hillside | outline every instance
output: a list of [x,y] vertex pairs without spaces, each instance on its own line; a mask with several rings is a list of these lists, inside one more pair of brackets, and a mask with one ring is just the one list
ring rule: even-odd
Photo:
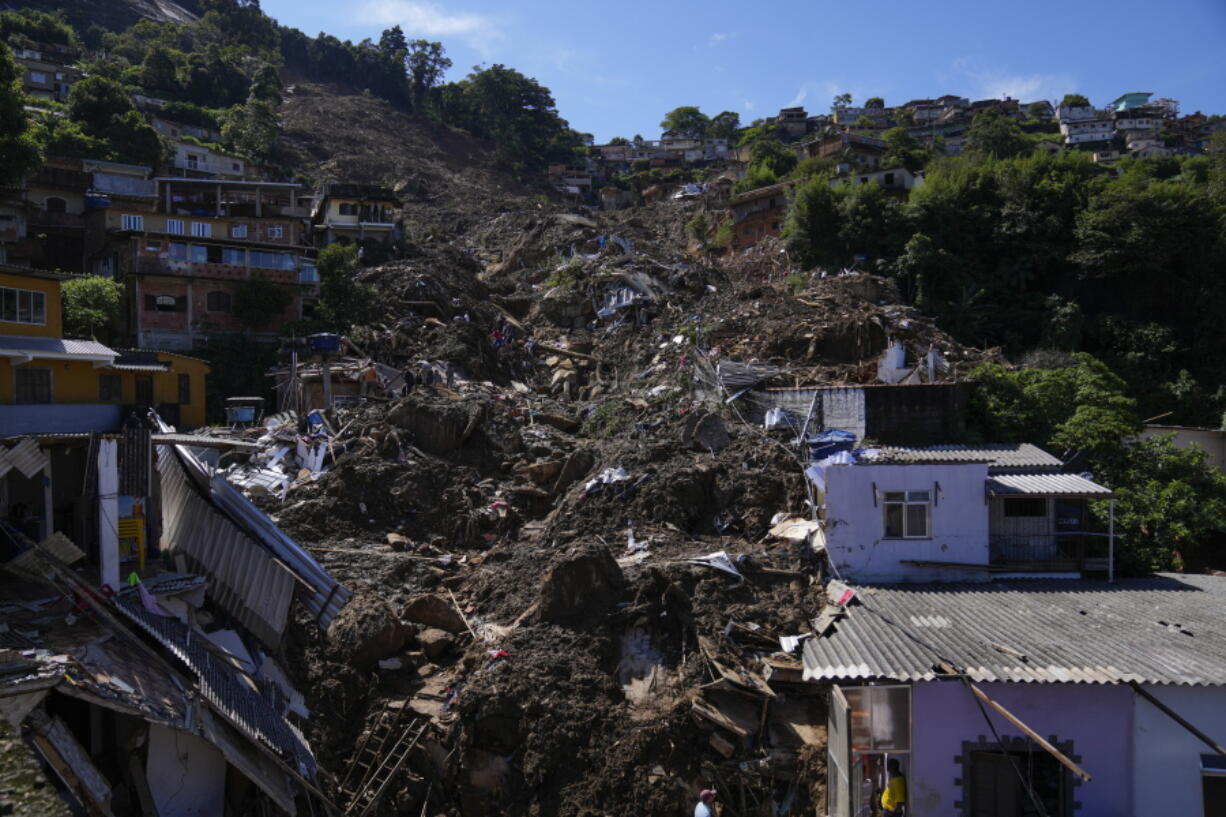
[[76,28],[83,30],[95,24],[109,30],[120,31],[143,19],[164,23],[188,23],[197,19],[199,12],[199,4],[193,0],[178,3],[173,0],[29,0],[28,2],[0,4],[0,8],[28,8],[50,12],[63,11],[68,22]]

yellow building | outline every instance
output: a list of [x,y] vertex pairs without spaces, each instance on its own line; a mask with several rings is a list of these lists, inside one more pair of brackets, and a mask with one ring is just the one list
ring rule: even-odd
[[153,407],[170,423],[186,428],[205,424],[205,377],[209,370],[204,361],[168,353],[142,350],[116,351],[96,341],[63,338],[61,282],[74,276],[61,273],[0,265],[0,437],[36,434],[116,430],[132,410]]

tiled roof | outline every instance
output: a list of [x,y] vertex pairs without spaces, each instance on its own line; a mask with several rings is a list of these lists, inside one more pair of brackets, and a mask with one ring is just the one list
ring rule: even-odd
[[1134,681],[1141,683],[1217,686],[1226,685],[1226,620],[1220,615],[1226,600],[1226,577],[1165,574],[1151,578],[1109,582],[1072,579],[958,584],[894,585],[856,588],[856,599],[830,634],[804,642],[805,680],[869,679],[930,680],[938,676],[937,664],[947,661],[975,681],[1107,683]]

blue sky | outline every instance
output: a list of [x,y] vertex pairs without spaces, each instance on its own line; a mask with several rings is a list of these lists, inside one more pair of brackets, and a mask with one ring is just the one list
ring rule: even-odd
[[835,93],[851,92],[857,104],[870,96],[882,96],[890,106],[914,98],[957,93],[977,99],[1009,95],[1027,102],[1078,91],[1100,105],[1127,91],[1150,91],[1180,100],[1182,112],[1226,113],[1226,0],[1090,0],[1013,2],[888,0],[776,0],[772,2],[592,2],[460,0],[446,4],[414,0],[262,0],[266,13],[313,36],[322,30],[346,40],[377,39],[383,29],[399,23],[408,37],[442,41],[455,64],[447,79],[461,79],[475,64],[500,62],[533,77],[552,90],[562,115],[578,130],[594,133],[599,142],[615,136],[657,138],[662,115],[678,105],[698,105],[706,114],[735,110],[744,123],[800,103],[812,113],[827,111]]

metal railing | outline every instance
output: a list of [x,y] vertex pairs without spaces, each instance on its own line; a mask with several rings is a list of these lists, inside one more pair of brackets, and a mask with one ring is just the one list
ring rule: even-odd
[[1051,534],[993,534],[989,536],[990,564],[1025,563],[1074,563],[1080,566],[1088,560],[1101,561],[1108,556],[1108,534],[1104,532],[1080,531],[1070,531]]

